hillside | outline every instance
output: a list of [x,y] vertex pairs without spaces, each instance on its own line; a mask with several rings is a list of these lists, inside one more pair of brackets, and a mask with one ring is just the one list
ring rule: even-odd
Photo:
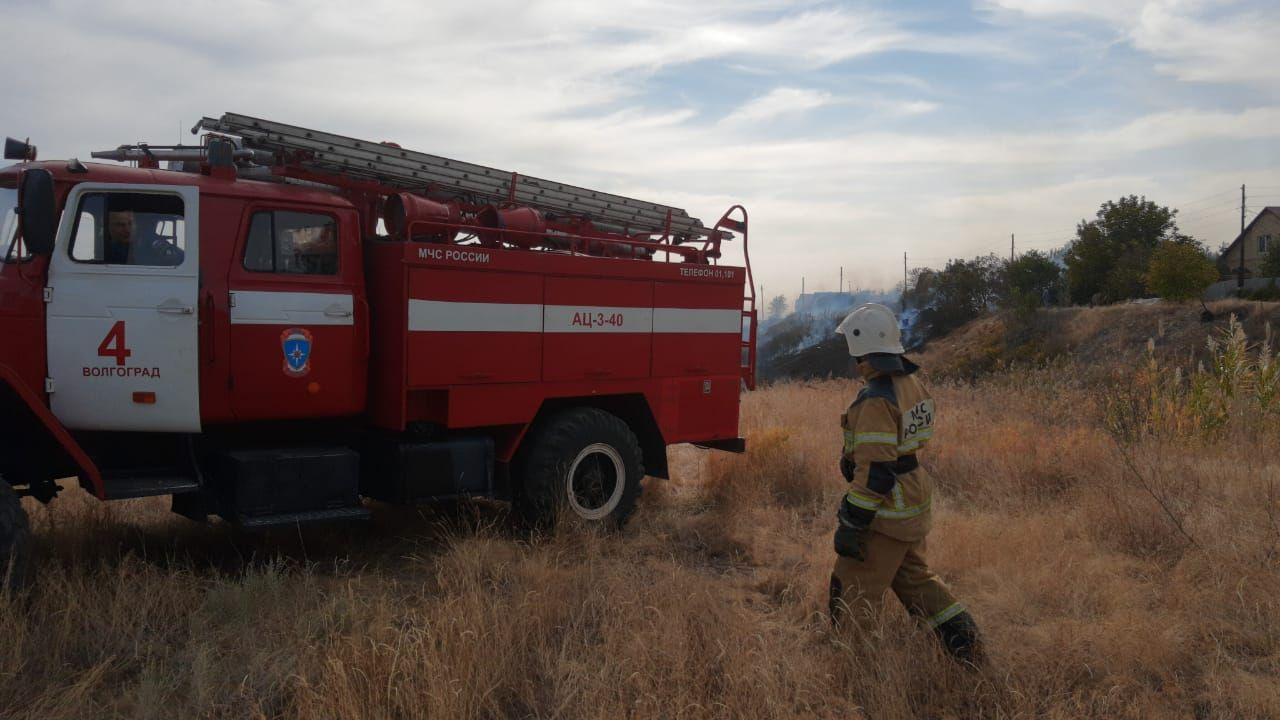
[[1079,371],[1094,379],[1121,374],[1146,360],[1149,341],[1161,363],[1177,363],[1192,368],[1206,357],[1206,336],[1225,327],[1232,315],[1237,316],[1251,341],[1260,342],[1266,335],[1266,325],[1280,326],[1280,303],[1262,303],[1237,300],[1226,300],[1208,304],[1215,320],[1206,323],[1201,319],[1202,307],[1198,304],[1158,303],[1044,309],[1025,319],[1007,313],[981,318],[944,337],[931,341],[916,355],[933,376],[966,378],[1018,364],[1039,365],[1054,362],[1068,362]]
[[[935,377],[969,378],[1013,365],[1043,365],[1054,362],[1069,362],[1094,379],[1110,376],[1144,360],[1149,340],[1154,342],[1157,358],[1164,362],[1194,363],[1204,358],[1207,333],[1225,327],[1231,314],[1239,318],[1248,336],[1256,342],[1264,339],[1267,324],[1280,331],[1280,303],[1264,303],[1225,299],[1208,305],[1215,317],[1211,323],[1202,322],[1200,304],[1158,303],[1042,309],[1027,318],[1003,312],[980,318],[943,337],[932,340],[912,354]],[[761,347],[761,378],[766,381],[844,377],[849,374],[849,359],[843,338],[813,329],[812,322],[798,327],[795,322]],[[806,335],[812,340],[807,344],[799,342]]]
[[816,316],[797,313],[766,326],[763,330],[758,350],[759,376],[766,382],[787,379],[810,379],[843,376],[848,370],[848,356],[844,339],[833,334],[833,329],[840,319],[837,315]]

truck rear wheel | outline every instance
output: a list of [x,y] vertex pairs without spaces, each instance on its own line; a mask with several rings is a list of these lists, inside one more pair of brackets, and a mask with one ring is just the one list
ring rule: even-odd
[[537,526],[548,527],[562,515],[615,528],[622,526],[634,511],[644,473],[641,450],[636,436],[621,418],[595,408],[575,408],[555,415],[535,429],[528,440],[520,465],[522,486],[516,503],[523,517]]
[[30,527],[26,513],[22,506],[18,494],[0,477],[0,586],[15,590],[24,585],[30,575]]

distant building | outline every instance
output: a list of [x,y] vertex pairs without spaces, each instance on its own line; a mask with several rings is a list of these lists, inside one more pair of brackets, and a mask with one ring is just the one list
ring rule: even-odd
[[1280,207],[1268,206],[1263,209],[1244,229],[1224,252],[1220,261],[1220,267],[1226,276],[1235,277],[1241,265],[1241,249],[1243,245],[1243,256],[1246,278],[1257,277],[1263,256],[1280,241]]

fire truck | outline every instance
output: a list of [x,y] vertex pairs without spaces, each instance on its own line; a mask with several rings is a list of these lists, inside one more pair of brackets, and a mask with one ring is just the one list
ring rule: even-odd
[[[679,443],[740,453],[739,399],[754,384],[756,316],[745,209],[735,205],[709,228],[682,209],[354,138],[231,113],[197,123],[198,144],[169,146],[135,144],[90,154],[113,163],[38,160],[30,143],[7,140],[0,185],[0,552],[23,563],[30,530],[19,497],[51,501],[69,477],[101,501],[171,495],[172,511],[201,522],[215,516],[247,528],[369,517],[366,500],[410,505],[443,498],[484,497],[507,501],[534,523],[571,513],[585,522],[619,527],[634,510],[643,476],[668,477],[666,447]],[[722,244],[740,242],[742,264],[721,264]]]

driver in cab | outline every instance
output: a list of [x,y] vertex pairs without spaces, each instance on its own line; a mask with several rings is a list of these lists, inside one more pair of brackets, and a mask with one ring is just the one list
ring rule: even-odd
[[153,236],[148,239],[138,239],[134,211],[109,211],[107,226],[107,235],[104,247],[104,262],[108,264],[120,264],[150,266],[176,266],[182,264],[185,251],[159,237]]

